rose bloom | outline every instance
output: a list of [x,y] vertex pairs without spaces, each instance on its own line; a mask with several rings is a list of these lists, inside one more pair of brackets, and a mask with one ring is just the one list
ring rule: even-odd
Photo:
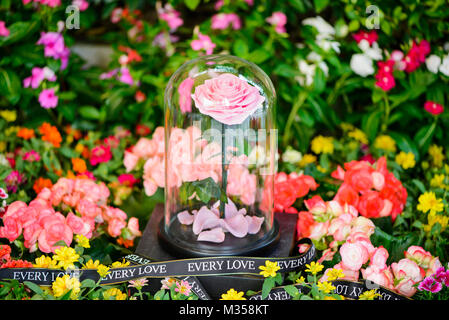
[[247,82],[232,74],[228,73],[224,73],[217,77],[206,80],[203,84],[196,87],[192,97],[196,106],[200,112],[211,117],[220,122],[229,125],[240,124],[244,121],[260,107],[266,98],[260,94],[258,89]]
[[365,247],[361,244],[357,242],[358,243],[353,243],[345,242],[340,248],[340,253],[342,260],[342,264],[345,268],[350,270],[357,271],[361,268],[363,264],[367,262],[369,258],[369,254]]

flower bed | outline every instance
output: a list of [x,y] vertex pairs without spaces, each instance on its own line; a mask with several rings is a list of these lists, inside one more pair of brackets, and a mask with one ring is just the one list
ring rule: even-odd
[[[297,239],[310,238],[318,251],[317,259],[303,271],[291,273],[282,281],[277,264],[269,261],[259,271],[265,282],[260,289],[264,299],[275,286],[282,285],[291,299],[342,299],[332,281],[371,281],[392,292],[415,299],[448,299],[449,293],[448,189],[449,185],[448,143],[445,134],[449,125],[447,112],[449,71],[448,14],[443,3],[393,3],[371,8],[375,14],[367,14],[367,4],[362,1],[261,1],[253,0],[205,2],[188,0],[154,4],[125,1],[126,7],[114,1],[60,0],[2,1],[0,24],[0,268],[96,269],[100,278],[129,263],[121,258],[134,251],[155,205],[163,202],[164,166],[163,98],[168,78],[186,61],[208,54],[229,53],[256,63],[268,74],[276,87],[279,148],[278,172],[274,179],[274,208],[280,213],[297,216]],[[121,284],[104,286],[90,279],[81,281],[66,275],[55,278],[50,287],[41,287],[29,281],[0,280],[0,299],[198,299],[188,282],[168,277],[149,294],[147,280],[137,279]],[[190,113],[194,107],[229,126],[246,119],[263,99],[234,102],[252,107],[236,113],[233,118],[226,117],[226,103],[211,111],[202,101],[217,99],[206,95],[205,87],[215,85],[213,80],[197,88],[192,100],[189,96],[193,83],[187,81],[179,88],[181,113]],[[88,64],[74,50],[81,40],[110,45],[112,54],[105,68]],[[251,203],[251,175],[237,169],[229,174],[228,196],[239,196]],[[184,172],[183,181],[200,181],[217,173],[208,167],[206,171]],[[239,292],[230,287],[221,299],[250,299],[256,292]],[[258,90],[228,74],[226,81],[240,85],[236,90]],[[380,298],[375,288],[360,295],[360,299]],[[239,188],[234,182],[242,176],[248,188]],[[248,156],[263,159],[263,150]],[[297,254],[309,249],[299,246]],[[297,285],[308,289],[299,292]]]

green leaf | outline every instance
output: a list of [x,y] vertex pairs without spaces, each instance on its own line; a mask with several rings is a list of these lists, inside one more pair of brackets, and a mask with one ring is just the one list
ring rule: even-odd
[[184,0],[185,3],[188,8],[193,11],[194,10],[196,9],[200,2],[200,0]]
[[270,292],[274,286],[274,278],[272,277],[269,277],[265,278],[262,288],[262,299],[263,299],[267,298]]
[[362,119],[362,126],[361,124],[362,131],[364,131],[367,136],[369,141],[373,141],[377,135],[377,134],[379,127],[381,118],[383,113],[380,111],[375,111],[365,115]]
[[96,282],[94,280],[90,279],[86,279],[81,282],[81,287],[84,288],[93,288],[97,286]]
[[248,46],[247,41],[246,41],[242,39],[238,39],[234,42],[233,47],[233,51],[235,55],[239,57],[244,58],[248,55],[249,50]]
[[423,127],[418,131],[414,137],[414,141],[419,149],[423,153],[427,152],[433,137],[435,133],[436,128],[436,126],[437,128],[435,120],[431,125],[425,126]]
[[284,290],[292,297],[296,297],[299,293],[299,290],[293,285],[286,285],[288,286],[284,286]]
[[329,0],[314,0],[314,5],[318,14],[320,12],[329,5]]
[[87,119],[94,120],[96,120],[100,118],[100,113],[98,109],[96,107],[92,106],[83,106],[78,109],[81,116]]
[[259,49],[257,49],[250,54],[248,58],[251,61],[256,64],[258,64],[262,63],[271,57],[271,53],[262,48]]
[[397,132],[389,132],[390,136],[395,140],[397,145],[400,150],[406,152],[406,153],[411,152],[413,153],[415,157],[415,161],[418,162],[420,157],[416,144],[405,134]]
[[10,103],[15,104],[19,101],[22,87],[21,86],[21,82],[19,78],[15,72],[11,70],[7,69],[0,69],[0,95],[4,96],[8,99]]
[[26,281],[24,281],[24,284],[30,289],[37,294],[42,296],[44,293],[42,289],[36,284],[32,282]]

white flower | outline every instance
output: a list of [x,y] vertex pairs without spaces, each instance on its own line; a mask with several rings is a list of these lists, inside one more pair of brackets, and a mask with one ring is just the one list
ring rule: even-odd
[[315,75],[316,65],[314,64],[308,64],[305,60],[301,60],[298,64],[299,70],[304,76],[298,76],[294,78],[299,82],[301,86],[309,86],[313,84]]
[[335,35],[335,29],[321,17],[319,16],[318,16],[314,18],[308,18],[303,20],[303,25],[308,25],[312,26],[317,30],[319,34],[331,35]]
[[381,60],[382,58],[382,52],[377,43],[378,42],[373,42],[371,46],[370,46],[368,41],[364,39],[360,41],[358,45],[362,52],[369,57],[374,60]]
[[449,55],[446,55],[443,59],[443,60],[440,66],[439,67],[439,71],[444,74],[444,75],[449,76]]
[[301,152],[298,151],[293,149],[290,147],[288,147],[286,151],[282,154],[282,161],[294,164],[300,162],[302,158],[302,156]]
[[436,74],[441,64],[441,59],[439,56],[432,54],[427,58],[425,62],[427,67],[429,71]]
[[350,64],[351,69],[357,74],[363,77],[374,74],[375,70],[374,71],[373,62],[371,58],[364,54],[354,54],[351,59]]
[[256,165],[257,167],[262,166],[268,163],[268,159],[265,152],[264,148],[259,145],[258,145],[252,149],[248,157],[248,163],[251,165]]

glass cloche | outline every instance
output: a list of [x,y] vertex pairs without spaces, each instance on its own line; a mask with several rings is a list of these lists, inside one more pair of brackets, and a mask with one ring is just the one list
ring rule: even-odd
[[199,257],[203,256],[256,254],[276,243],[279,238],[279,230],[273,211],[274,174],[276,170],[277,132],[275,128],[275,90],[269,77],[256,65],[240,58],[228,55],[208,55],[185,63],[170,78],[165,93],[165,209],[159,229],[159,240],[166,249],[178,256]]

